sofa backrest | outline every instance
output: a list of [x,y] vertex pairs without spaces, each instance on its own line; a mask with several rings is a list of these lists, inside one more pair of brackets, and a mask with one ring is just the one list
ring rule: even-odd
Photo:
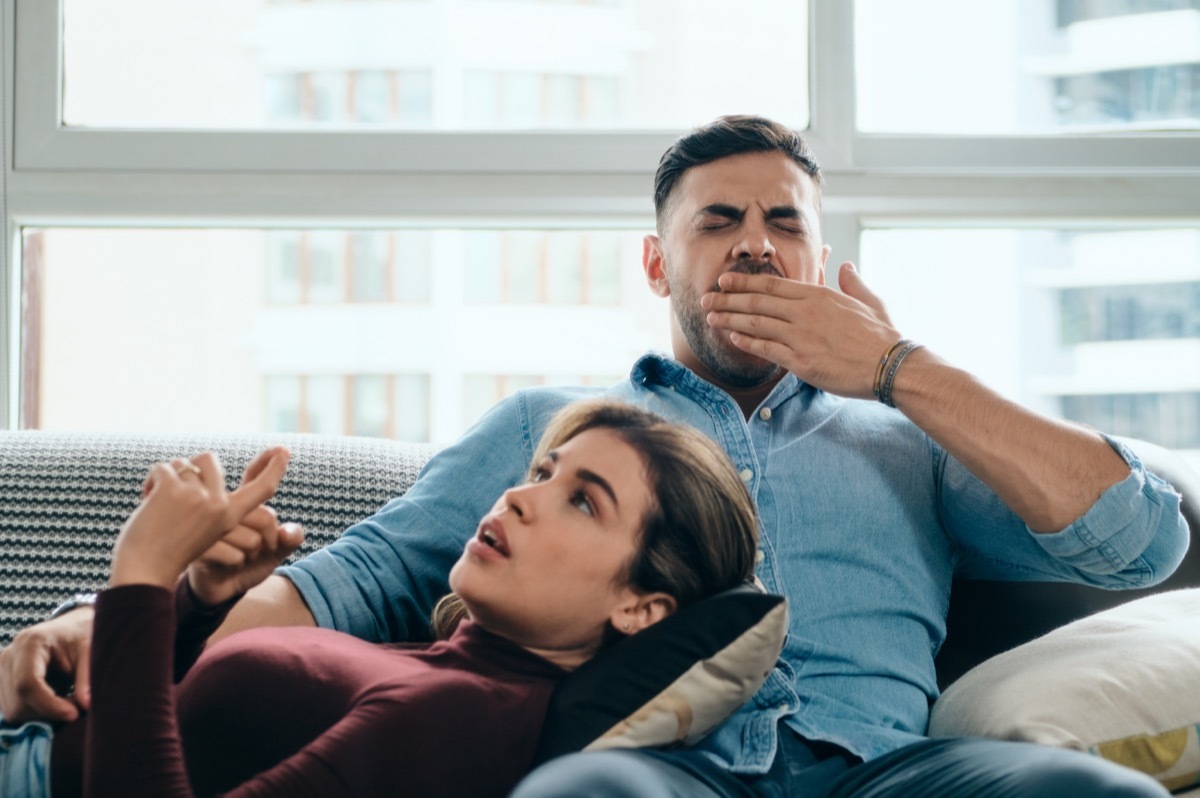
[[281,443],[291,448],[292,462],[273,504],[282,520],[302,522],[308,535],[298,557],[331,542],[352,524],[365,518],[408,488],[433,450],[429,446],[377,439],[311,435],[58,433],[22,431],[0,433],[0,647],[8,644],[17,631],[43,619],[63,600],[79,591],[99,588],[106,584],[111,548],[120,526],[137,505],[141,483],[153,462],[210,450],[222,457],[231,489],[247,462],[261,449]]

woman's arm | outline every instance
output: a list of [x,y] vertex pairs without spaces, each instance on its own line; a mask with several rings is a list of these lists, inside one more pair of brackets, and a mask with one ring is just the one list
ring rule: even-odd
[[175,587],[192,561],[235,532],[271,526],[257,550],[240,551],[241,569],[231,564],[217,578],[199,582],[206,598],[233,599],[280,547],[272,512],[269,525],[262,520],[264,504],[274,494],[287,466],[287,450],[272,450],[233,493],[227,493],[220,461],[210,453],[153,467],[146,482],[142,502],[122,528],[114,548],[109,588],[98,600],[91,656],[92,704],[84,779],[86,795],[148,794],[161,795],[191,795],[175,714],[172,683],[175,618]]

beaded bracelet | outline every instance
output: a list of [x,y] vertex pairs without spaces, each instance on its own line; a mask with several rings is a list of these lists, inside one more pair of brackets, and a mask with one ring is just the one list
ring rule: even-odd
[[902,362],[910,353],[924,346],[908,340],[904,345],[895,355],[888,366],[879,392],[877,396],[880,402],[890,407],[895,407],[892,395],[894,380]]

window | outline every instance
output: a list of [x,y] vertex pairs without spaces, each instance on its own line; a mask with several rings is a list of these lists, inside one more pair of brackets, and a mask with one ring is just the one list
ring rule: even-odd
[[1011,2],[980,5],[941,0],[895,3],[885,0],[858,0],[856,6],[859,124],[862,130],[972,134],[995,133],[1059,132],[1080,126],[1092,128],[1164,127],[1194,129],[1200,126],[1200,6],[1195,3],[1128,0],[1121,2]]
[[476,398],[496,399],[527,383],[515,379],[481,393],[463,384],[463,376],[501,365],[520,374],[551,368],[573,372],[581,367],[581,346],[599,353],[585,359],[609,374],[621,374],[643,350],[667,345],[662,309],[619,287],[598,305],[580,290],[591,274],[581,241],[602,241],[612,260],[634,261],[641,237],[626,231],[518,231],[528,250],[558,257],[553,271],[539,259],[534,265],[531,298],[545,306],[537,311],[497,299],[482,304],[463,301],[470,265],[464,243],[485,236],[501,241],[510,231],[419,230],[87,229],[54,227],[26,229],[23,292],[26,304],[24,424],[49,429],[258,430],[355,434],[447,443],[481,412]]
[[[548,3],[529,0],[378,0],[374,2],[275,3],[259,0],[195,4],[189,0],[128,0],[119,15],[86,0],[63,0],[63,121],[70,126],[97,128],[378,128],[422,130],[618,129],[676,127],[733,107],[770,112],[802,127],[807,121],[806,3],[795,0],[744,0],[734,16],[722,0],[692,0],[684,6],[664,5],[658,0],[617,0],[599,3]],[[792,33],[787,47],[754,47],[753,58],[720,57],[709,48],[712,44],[756,41],[766,25],[786,26]],[[783,97],[758,77],[765,72],[792,73],[799,97]]]
[[648,197],[657,159],[681,130],[725,112],[759,112],[804,129],[825,170],[823,225],[833,264],[854,259],[909,333],[1035,408],[1095,423],[1132,406],[1190,456],[1194,424],[1182,409],[1200,385],[1195,315],[1200,211],[1200,125],[1196,107],[1200,8],[1190,0],[1034,0],[987,4],[940,0],[746,0],[736,10],[717,0],[392,0],[307,2],[130,0],[122,15],[83,0],[5,0],[7,69],[5,222],[12,237],[0,251],[0,413],[8,426],[230,429],[385,430],[384,434],[446,443],[517,378],[575,381],[619,377],[645,348],[669,348],[666,304],[645,289],[639,238],[654,225]]
[[[1200,434],[1196,412],[1200,386],[1200,225],[1189,228],[1111,227],[1060,228],[1031,227],[867,229],[862,238],[862,265],[865,279],[888,303],[892,318],[904,332],[980,376],[994,388],[1024,404],[1116,434],[1140,437],[1172,448],[1194,450]],[[920,275],[920,290],[911,289],[914,275]]]

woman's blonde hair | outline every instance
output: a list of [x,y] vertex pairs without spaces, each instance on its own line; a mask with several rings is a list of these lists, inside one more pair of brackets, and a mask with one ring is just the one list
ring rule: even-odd
[[[570,404],[555,415],[540,442],[531,465],[531,473],[548,453],[589,429],[606,429],[617,435],[641,456],[653,501],[644,518],[636,552],[621,578],[624,583],[646,593],[662,591],[674,597],[680,608],[752,579],[758,538],[757,520],[751,497],[725,452],[705,435],[687,426],[671,423],[646,410],[611,400],[593,400]],[[437,638],[447,638],[467,612],[460,599],[452,593],[441,600],[432,613],[431,625]]]

